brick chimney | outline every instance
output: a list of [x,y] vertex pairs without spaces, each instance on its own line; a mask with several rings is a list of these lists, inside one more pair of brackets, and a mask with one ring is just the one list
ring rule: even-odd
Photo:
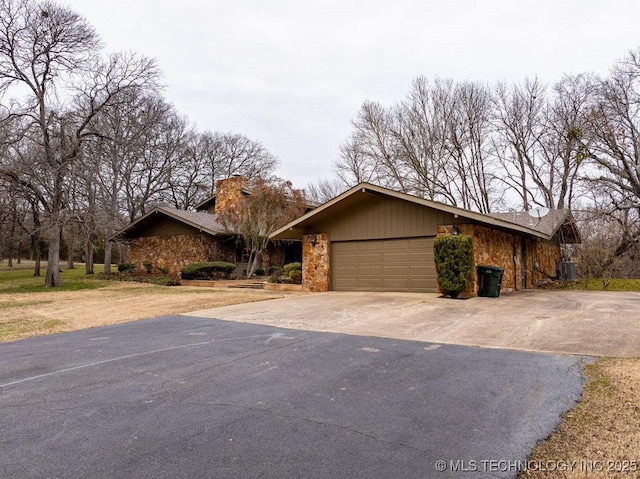
[[248,179],[241,176],[234,176],[216,181],[216,192],[214,213],[218,213],[235,204],[242,198],[243,194],[242,189],[248,187]]

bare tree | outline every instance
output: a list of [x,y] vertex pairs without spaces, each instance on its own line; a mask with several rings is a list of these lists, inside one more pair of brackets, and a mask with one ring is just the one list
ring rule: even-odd
[[186,120],[178,115],[170,104],[158,96],[144,97],[142,108],[129,124],[128,129],[122,129],[125,136],[124,143],[119,143],[122,148],[126,142],[125,160],[121,170],[122,174],[126,208],[128,220],[132,221],[156,206],[165,202],[165,196],[169,189],[173,169],[179,160],[179,156],[188,127]]
[[445,148],[446,131],[454,102],[452,81],[436,79],[433,86],[424,78],[419,77],[414,82],[407,99],[393,108],[394,121],[391,128],[391,135],[395,141],[394,152],[394,161],[403,164],[402,173],[406,177],[403,191],[425,197],[434,200],[439,199],[451,203],[455,202],[450,190],[450,175],[446,165],[448,155]]
[[248,277],[252,276],[257,268],[261,254],[267,246],[269,241],[269,235],[278,228],[298,217],[304,213],[306,204],[303,191],[293,188],[291,182],[280,180],[266,180],[259,178],[252,184],[252,193],[242,198],[238,203],[219,214],[219,219],[225,227],[239,234],[250,251],[249,262]]
[[274,169],[278,162],[276,158],[258,141],[252,140],[242,134],[226,133],[215,133],[212,144],[213,148],[210,155],[212,178],[213,185],[216,179],[239,175],[250,179],[259,177],[266,178]]
[[494,123],[496,128],[495,151],[505,172],[500,178],[508,187],[517,193],[525,210],[529,210],[536,202],[550,206],[549,198],[542,192],[543,199],[539,199],[535,186],[545,186],[544,174],[539,166],[540,143],[545,132],[543,114],[546,101],[546,88],[536,79],[532,80],[526,79],[523,84],[510,86],[505,83],[499,83],[495,91]]
[[415,79],[407,99],[389,109],[372,102],[365,102],[353,124],[354,130],[341,149],[342,157],[335,165],[339,178],[347,184],[363,181],[370,181],[424,197],[486,212],[491,208],[491,181],[489,147],[491,102],[489,90],[485,86],[469,83],[457,85],[451,80],[437,80],[432,84],[422,77]]
[[189,130],[184,136],[184,140],[179,152],[179,161],[174,165],[170,180],[169,191],[169,200],[173,207],[180,209],[190,209],[203,200],[210,190],[208,164],[210,145],[210,134],[200,134],[193,130]]
[[454,102],[451,106],[452,113],[448,118],[446,125],[444,144],[448,154],[446,169],[449,173],[450,183],[449,189],[453,204],[457,204],[465,208],[487,213],[491,211],[493,201],[491,197],[492,189],[492,182],[495,177],[490,139],[493,132],[491,124],[491,94],[488,88],[476,83],[466,82],[457,85],[454,91]]
[[214,193],[215,184],[217,180],[236,175],[242,176],[252,181],[260,177],[265,178],[272,174],[277,164],[276,158],[260,143],[240,134],[225,133],[197,132],[192,128],[185,136],[179,155],[179,160],[173,168],[170,180],[169,202],[177,208],[190,209],[202,200]]
[[546,132],[541,141],[541,162],[546,172],[546,180],[538,185],[546,199],[546,203],[549,207],[561,209],[566,207],[571,208],[588,156],[587,147],[591,142],[587,128],[587,119],[593,104],[597,83],[595,78],[589,75],[583,74],[572,76],[566,76],[553,87],[554,96],[547,104],[545,111],[545,126]]
[[[6,94],[12,87],[28,92],[12,106],[9,118],[27,118],[31,139],[41,147],[43,156],[43,173],[50,181],[49,194],[41,199],[48,214],[49,236],[47,272],[45,284],[51,288],[63,284],[59,272],[60,240],[63,217],[65,184],[71,167],[77,159],[83,140],[95,133],[91,129],[92,122],[99,112],[120,102],[122,92],[129,89],[155,85],[157,71],[153,61],[130,54],[118,54],[105,58],[97,56],[99,41],[95,32],[84,19],[74,12],[49,1],[35,2],[28,0],[0,0],[0,92]],[[28,181],[22,180],[23,185],[28,186]]]
[[338,179],[320,179],[313,183],[309,183],[305,189],[305,196],[309,199],[320,203],[324,203],[339,195],[348,189],[348,186]]
[[623,228],[623,233],[616,246],[615,257],[621,256],[635,247],[640,241],[640,49],[630,52],[627,56],[615,64],[608,78],[601,81],[597,93],[597,103],[590,113],[588,124],[591,143],[582,142],[595,169],[587,174],[587,178],[592,185],[599,186],[603,198],[605,198],[612,217],[617,218]]
[[334,164],[338,179],[348,186],[354,186],[359,183],[363,182],[378,183],[377,178],[377,171],[379,166],[376,160],[370,156],[365,154],[364,150],[360,144],[357,132],[353,132],[350,136],[340,147],[341,157]]
[[372,182],[386,186],[399,188],[404,191],[404,183],[406,176],[399,170],[402,166],[395,160],[394,149],[394,140],[391,134],[392,113],[380,104],[368,101],[363,103],[356,119],[352,123],[354,130],[349,139],[342,146],[342,160],[335,164],[342,179],[348,184],[355,184],[362,181]]

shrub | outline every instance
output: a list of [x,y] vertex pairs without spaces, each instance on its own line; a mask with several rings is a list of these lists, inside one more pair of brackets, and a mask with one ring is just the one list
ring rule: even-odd
[[281,283],[285,277],[283,277],[282,268],[278,267],[272,267],[271,269],[270,267],[271,274],[268,279],[267,281],[270,283]]
[[147,282],[155,285],[166,286],[176,286],[180,284],[179,279],[174,276],[153,276],[143,281],[143,282]]
[[144,262],[143,265],[144,268],[147,274],[151,274],[153,266],[152,263],[148,262]]
[[134,263],[122,263],[117,266],[118,271],[121,273],[132,272],[135,270],[136,266]]
[[237,266],[233,263],[221,262],[207,262],[205,263],[196,263],[185,266],[181,269],[183,279],[209,280],[212,279],[228,279]]
[[302,284],[302,271],[300,270],[294,269],[296,270],[291,270],[289,273],[289,277],[292,283],[297,284]]
[[271,266],[269,269],[269,275],[273,275],[277,273],[280,274],[283,272],[283,268],[279,266]]
[[169,273],[169,269],[165,267],[159,266],[158,265],[157,269],[160,273],[165,274],[165,275]]
[[446,296],[455,298],[466,289],[472,283],[474,267],[473,256],[472,238],[467,235],[448,235],[436,237],[434,241],[434,252],[438,284],[442,293]]
[[262,268],[257,268],[254,273],[255,275],[260,276],[264,276],[265,274],[265,270]]
[[295,262],[284,265],[283,268],[284,273],[288,275],[291,271],[300,270],[302,270],[302,266],[300,262]]

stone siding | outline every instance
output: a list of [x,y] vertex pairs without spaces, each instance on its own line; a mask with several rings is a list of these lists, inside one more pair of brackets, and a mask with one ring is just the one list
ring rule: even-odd
[[269,272],[269,268],[273,266],[283,266],[285,259],[285,249],[283,245],[270,242],[267,247],[262,253],[261,258],[261,266],[267,274]]
[[[527,259],[526,265],[527,281],[527,287],[537,287],[543,281],[549,279],[549,276],[556,276],[556,263],[562,258],[561,245],[555,241],[529,241],[526,247]],[[538,264],[538,268],[534,270],[533,265],[534,261]]]
[[151,263],[155,272],[159,266],[166,268],[173,274],[178,274],[185,265],[198,262],[213,261],[224,261],[235,263],[235,245],[233,241],[222,241],[205,234],[191,234],[193,235],[157,236],[135,238],[130,244],[130,262],[134,263],[138,268],[143,269],[145,263]]
[[[522,271],[522,253],[523,237],[503,231],[475,224],[467,224],[455,226],[459,234],[466,234],[472,236],[473,244],[474,264],[498,266],[505,269],[502,281],[501,291],[505,292],[523,290]],[[561,257],[560,244],[554,241],[546,241],[531,239],[524,239],[526,284],[526,288],[535,288],[542,280],[548,277],[539,271],[541,270],[550,275],[555,275],[555,264]],[[453,225],[438,226],[438,235],[449,234],[453,232]],[[478,286],[477,272],[474,276],[474,284],[464,293],[471,294],[477,294]],[[538,263],[538,269],[534,271],[534,263]]]
[[233,207],[238,204],[243,195],[242,189],[248,187],[248,182],[247,178],[241,177],[230,177],[216,182],[216,192],[214,213],[219,213]]
[[325,292],[329,291],[330,274],[329,267],[330,259],[329,261],[330,248],[329,235],[325,233],[321,234],[313,234],[303,236],[303,259],[302,263],[303,267],[303,291],[308,292]]

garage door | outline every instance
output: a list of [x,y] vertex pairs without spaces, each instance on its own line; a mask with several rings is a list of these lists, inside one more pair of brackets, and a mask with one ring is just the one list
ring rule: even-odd
[[385,240],[331,242],[331,273],[332,289],[336,291],[396,291],[419,292],[435,292],[437,288],[436,274],[433,253],[433,237]]

